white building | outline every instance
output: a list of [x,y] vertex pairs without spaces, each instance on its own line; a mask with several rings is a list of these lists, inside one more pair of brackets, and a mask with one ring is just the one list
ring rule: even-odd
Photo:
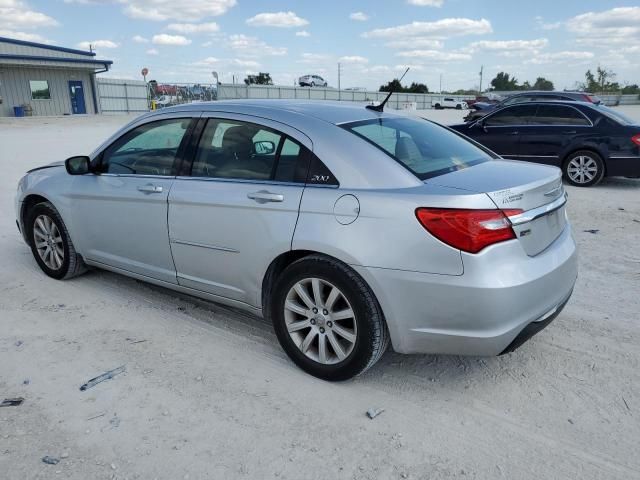
[[108,70],[113,61],[95,59],[95,53],[67,48],[7,38],[0,37],[0,116],[15,116],[15,107],[22,107],[23,111],[37,115],[89,114],[100,113],[98,94],[95,75]]

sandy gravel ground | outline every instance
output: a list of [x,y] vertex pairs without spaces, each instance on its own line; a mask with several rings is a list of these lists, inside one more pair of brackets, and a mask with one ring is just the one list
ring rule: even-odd
[[[89,150],[126,120],[121,117],[0,120],[0,398],[23,396],[27,400],[19,407],[0,408],[0,478],[5,479],[287,479],[621,479],[640,478],[640,251],[640,180],[611,179],[592,189],[570,189],[570,214],[580,248],[580,274],[574,295],[564,312],[554,323],[515,353],[497,358],[445,356],[402,356],[389,351],[374,369],[354,381],[331,385],[300,372],[283,354],[269,325],[256,318],[99,270],[67,282],[54,281],[42,274],[16,230],[12,201],[18,179],[29,168]],[[126,364],[126,372],[83,393],[78,386],[99,373]],[[442,121],[456,121],[458,112],[428,112]],[[372,421],[364,414],[372,406],[386,411]],[[42,463],[44,455],[62,458],[56,466]]]

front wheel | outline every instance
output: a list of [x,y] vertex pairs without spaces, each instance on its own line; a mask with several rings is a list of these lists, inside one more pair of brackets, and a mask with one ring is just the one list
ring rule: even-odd
[[26,226],[33,255],[36,261],[45,274],[56,279],[69,279],[86,271],[86,267],[80,255],[76,252],[66,227],[58,211],[48,201],[36,205],[31,209],[27,216]]
[[563,168],[564,176],[568,183],[575,186],[586,187],[595,185],[601,181],[605,172],[604,163],[601,157],[597,153],[586,150],[575,152],[569,155],[564,163]]
[[269,312],[280,344],[291,359],[301,368],[312,375],[327,380],[337,381],[349,379],[364,372],[378,361],[388,346],[389,336],[381,309],[372,292],[361,277],[348,266],[338,261],[322,256],[310,256],[297,261],[286,268],[276,283],[270,303]]
[[462,106],[461,104],[457,104],[456,107],[457,110],[462,110]]

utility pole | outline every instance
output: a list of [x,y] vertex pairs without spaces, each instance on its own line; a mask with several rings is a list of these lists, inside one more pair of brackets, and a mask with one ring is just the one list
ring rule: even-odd
[[339,61],[338,63],[338,87],[339,101],[341,98],[341,65]]
[[479,95],[483,94],[482,93],[482,89],[483,75],[483,66],[481,66],[481,69],[479,73],[480,78],[479,89]]
[[441,95],[442,93],[442,72],[440,75],[440,86],[439,91]]

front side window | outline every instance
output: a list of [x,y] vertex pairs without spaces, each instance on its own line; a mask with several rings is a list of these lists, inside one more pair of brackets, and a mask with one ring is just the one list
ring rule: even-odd
[[127,174],[158,175],[169,176],[175,175],[174,165],[178,151],[192,119],[170,119],[144,124],[130,131],[121,137],[105,150],[100,165],[100,171],[104,173]]
[[534,122],[535,124],[540,125],[588,126],[591,123],[580,112],[573,108],[561,105],[539,105]]
[[342,125],[342,127],[377,147],[411,171],[419,178],[424,180],[435,176],[469,167],[492,159],[487,153],[449,130],[428,121],[409,118],[380,118]]
[[29,82],[31,93],[32,99],[36,100],[41,99],[51,99],[48,81],[44,80],[30,80]]
[[535,100],[535,96],[525,95],[517,95],[519,96],[514,96],[506,100],[502,103],[504,106],[513,105],[517,104],[522,103],[530,102]]
[[518,125],[516,126],[528,125],[533,120],[536,110],[536,105],[518,105],[516,106],[508,107],[501,110],[492,115],[488,116],[484,121],[484,126],[511,126]]
[[304,182],[307,174],[309,158],[308,151],[298,143],[283,134],[261,125],[233,120],[210,119],[203,131],[198,150],[191,172],[191,176],[230,179],[293,182]]

